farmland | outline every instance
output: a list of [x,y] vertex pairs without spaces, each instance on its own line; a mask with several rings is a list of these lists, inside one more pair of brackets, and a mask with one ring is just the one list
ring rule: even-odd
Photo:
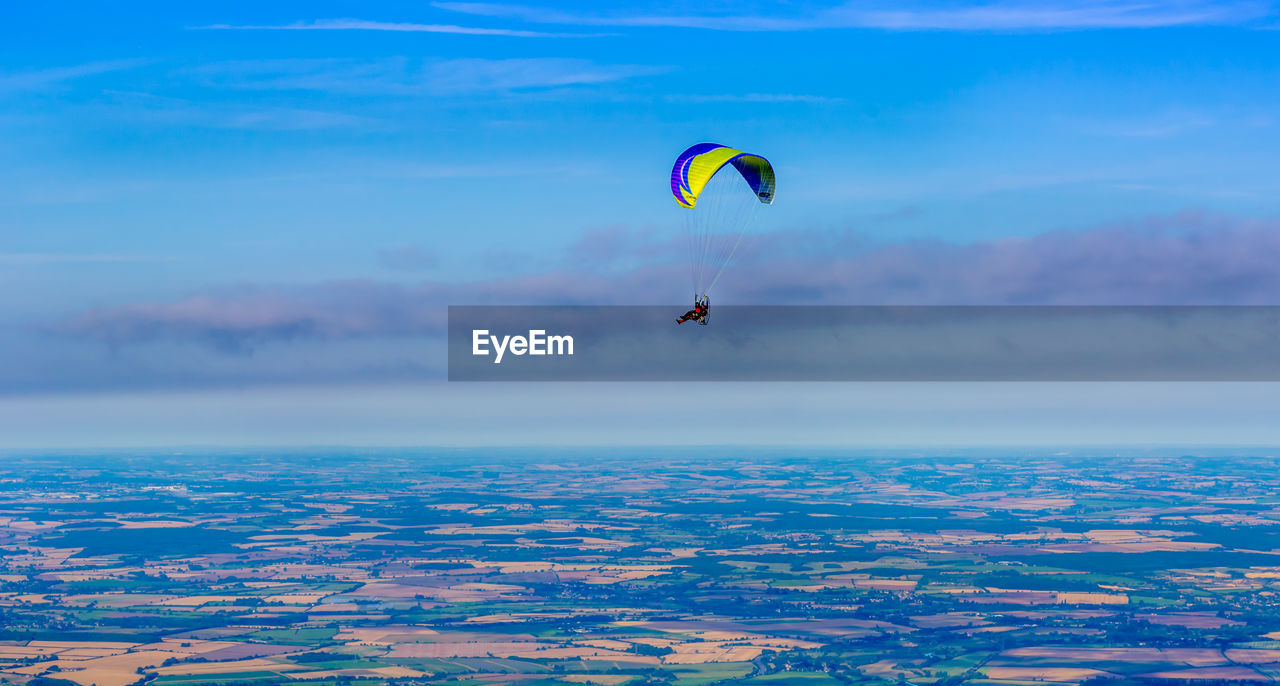
[[90,686],[307,683],[624,684],[796,683],[1023,684],[1272,682],[1280,677],[1280,463],[1271,458],[1226,458],[912,457],[626,455],[490,455],[479,452],[57,456],[13,455],[0,462],[0,683]]

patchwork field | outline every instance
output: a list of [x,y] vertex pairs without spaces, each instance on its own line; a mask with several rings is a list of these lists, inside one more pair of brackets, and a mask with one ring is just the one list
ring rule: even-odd
[[643,455],[616,457],[577,454],[531,459],[460,453],[411,455],[13,457],[0,464],[0,683],[92,686],[234,684],[570,684],[859,683],[901,684],[1254,683],[1280,680],[1280,463],[1270,459],[873,458]]

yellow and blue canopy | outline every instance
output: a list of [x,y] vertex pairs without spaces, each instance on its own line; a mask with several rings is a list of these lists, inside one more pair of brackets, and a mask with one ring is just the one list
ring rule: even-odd
[[747,153],[715,143],[699,143],[687,149],[677,158],[671,174],[671,190],[677,202],[685,208],[694,208],[700,193],[714,175],[727,165],[732,165],[745,180],[762,203],[771,204],[774,198],[775,176],[771,164],[763,157]]

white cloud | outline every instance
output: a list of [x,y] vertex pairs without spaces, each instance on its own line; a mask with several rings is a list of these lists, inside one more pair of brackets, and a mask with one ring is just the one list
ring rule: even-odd
[[258,90],[296,90],[397,95],[445,95],[469,93],[523,91],[599,84],[668,71],[668,67],[626,64],[602,64],[583,59],[543,58],[482,59],[472,58],[426,61],[393,58],[374,60],[311,59],[219,62],[202,66],[192,71],[209,85]]
[[66,81],[134,68],[146,64],[146,60],[136,59],[122,59],[91,62],[77,65],[13,72],[0,74],[0,92],[26,90],[40,90],[59,85]]
[[668,71],[666,67],[638,65],[607,65],[579,59],[532,58],[495,60],[481,59],[458,59],[432,63],[427,70],[429,88],[438,93],[454,93],[480,91],[502,91],[598,84]]
[[800,94],[778,93],[748,93],[744,94],[722,94],[700,95],[695,94],[671,95],[664,97],[668,102],[697,103],[787,103],[826,104],[844,102],[845,98]]
[[155,256],[120,254],[43,253],[31,252],[0,253],[0,264],[15,265],[44,265],[58,263],[121,263],[154,262],[168,261],[170,259]]
[[191,126],[215,129],[235,129],[269,131],[311,131],[341,128],[367,128],[380,124],[376,119],[334,111],[292,107],[266,107],[249,104],[204,104],[191,100],[140,93],[112,92],[116,102],[100,109],[100,116],[112,116],[132,121],[171,126]]
[[821,29],[864,28],[905,31],[928,30],[958,31],[1021,30],[1062,30],[1238,24],[1269,16],[1269,4],[1258,2],[1213,2],[1209,1],[1153,2],[1097,0],[1090,2],[998,2],[973,6],[932,7],[848,2],[807,14],[754,15],[645,13],[617,14],[576,14],[539,6],[467,2],[435,2],[434,7],[467,14],[550,24],[629,27],[668,27],[731,31],[792,31]]
[[552,33],[524,30],[461,26],[449,24],[430,24],[403,22],[389,22],[354,19],[333,19],[278,25],[238,25],[218,24],[191,28],[202,30],[256,30],[301,31],[370,31],[455,34],[462,35],[543,38],[594,37],[604,34]]

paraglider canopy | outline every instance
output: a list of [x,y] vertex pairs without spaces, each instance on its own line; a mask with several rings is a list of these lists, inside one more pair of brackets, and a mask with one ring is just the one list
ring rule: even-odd
[[685,150],[677,159],[671,174],[671,184],[673,195],[682,206],[691,209],[695,207],[699,196],[713,176],[727,165],[732,165],[747,183],[762,203],[771,204],[776,183],[773,169],[768,160],[760,156],[747,153],[715,143],[699,143]]
[[686,209],[684,221],[689,240],[694,301],[699,301],[708,294],[732,259],[758,208],[773,203],[776,181],[772,165],[764,157],[715,143],[706,142],[693,145],[678,156],[672,169],[670,181],[671,191],[678,204]]

